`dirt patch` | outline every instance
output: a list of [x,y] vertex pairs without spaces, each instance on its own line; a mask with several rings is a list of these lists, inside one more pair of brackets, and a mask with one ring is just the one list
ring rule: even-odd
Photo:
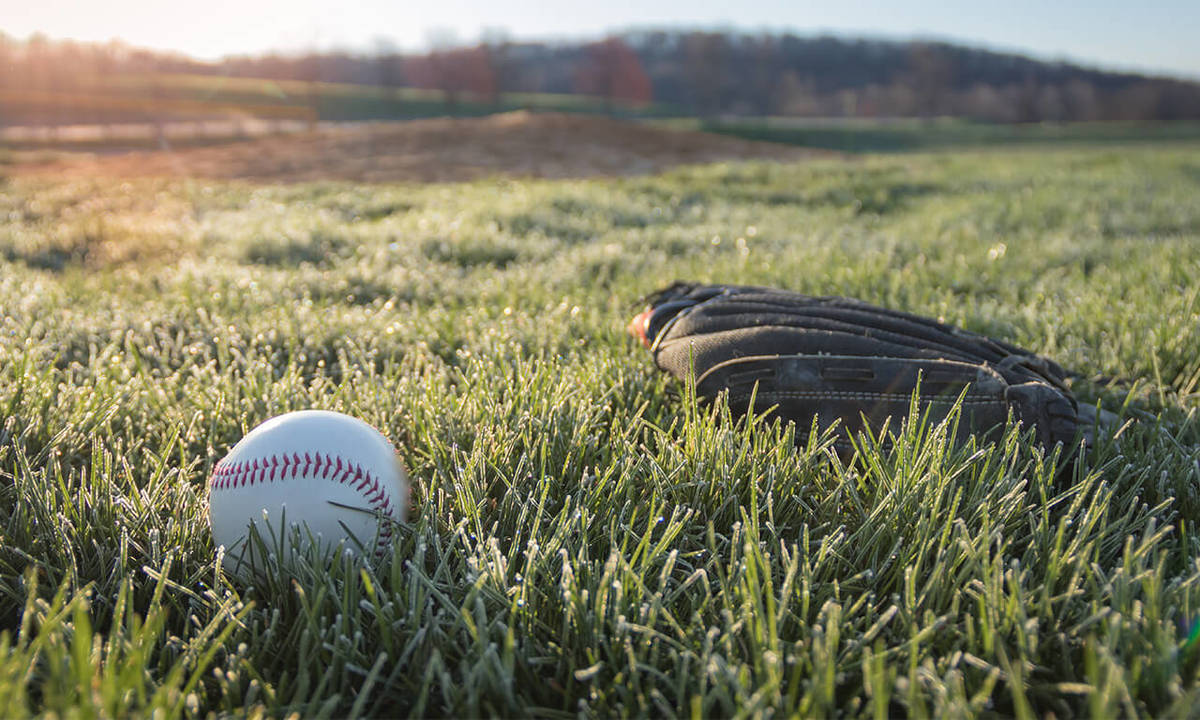
[[460,181],[499,175],[519,177],[564,178],[650,174],[681,165],[734,160],[793,160],[825,153],[779,144],[747,141],[708,133],[674,130],[604,117],[516,112],[480,118],[443,118],[327,128],[214,146],[107,156],[82,156],[35,163],[18,162],[10,171],[20,174],[121,177],[187,177],[285,182],[297,182],[334,179],[361,182],[417,181],[422,182]]

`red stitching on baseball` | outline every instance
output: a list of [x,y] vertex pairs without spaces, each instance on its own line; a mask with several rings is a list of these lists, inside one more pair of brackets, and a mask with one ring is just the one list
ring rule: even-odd
[[288,468],[290,464],[292,480],[301,474],[308,475],[311,467],[312,475],[344,485],[351,481],[350,486],[382,517],[374,554],[378,558],[384,557],[394,533],[391,502],[385,487],[368,470],[364,470],[360,464],[344,463],[341,457],[305,452],[303,458],[303,464],[299,453],[266,456],[252,461],[240,461],[236,463],[219,462],[214,469],[210,484],[213,489],[225,489],[252,486],[257,482],[262,483],[288,479]]

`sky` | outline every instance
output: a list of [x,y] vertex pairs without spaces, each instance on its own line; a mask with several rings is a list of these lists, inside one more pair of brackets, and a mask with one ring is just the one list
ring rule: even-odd
[[200,59],[266,52],[341,49],[364,52],[388,43],[405,50],[425,49],[433,38],[452,38],[470,44],[486,30],[502,29],[515,40],[596,37],[610,31],[656,27],[785,31],[806,35],[829,32],[841,35],[896,39],[915,37],[942,39],[1053,60],[1063,59],[1100,68],[1161,73],[1200,80],[1200,0],[1151,0],[1143,3],[1107,0],[1010,0],[1004,3],[952,2],[945,0],[823,0],[596,0],[342,0],[208,0],[191,3],[179,0],[0,0],[0,31],[20,39],[39,31],[52,38],[103,42],[117,37],[135,46],[178,51]]

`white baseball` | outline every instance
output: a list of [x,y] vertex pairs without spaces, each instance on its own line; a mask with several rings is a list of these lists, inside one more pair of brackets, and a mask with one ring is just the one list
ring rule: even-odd
[[337,412],[309,410],[289,413],[265,421],[240,440],[212,472],[209,496],[209,520],[215,543],[225,548],[225,567],[236,570],[246,556],[250,526],[255,525],[264,541],[292,536],[292,528],[299,527],[302,542],[313,537],[323,548],[343,544],[349,550],[363,549],[381,556],[391,544],[394,521],[403,521],[409,485],[393,446],[381,433],[363,421]]

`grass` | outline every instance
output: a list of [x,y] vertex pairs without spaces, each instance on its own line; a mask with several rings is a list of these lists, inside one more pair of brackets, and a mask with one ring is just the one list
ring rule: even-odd
[[1192,122],[1139,123],[1129,122],[1095,122],[1002,124],[978,122],[954,118],[940,118],[931,120],[909,119],[834,118],[828,119],[757,118],[753,119],[711,120],[680,119],[661,121],[669,125],[692,128],[753,140],[775,142],[827,149],[848,153],[903,152],[990,147],[1007,148],[1016,145],[1110,144],[1195,142],[1200,140],[1200,124]]
[[[191,182],[8,181],[0,198],[0,703],[8,715],[176,715],[735,716],[786,715],[1152,716],[1192,714],[1199,695],[1200,541],[1194,523],[1200,509],[1200,146],[1182,143],[1149,147],[1061,147],[691,168],[652,178],[571,182],[491,181],[456,186],[252,185]],[[1121,414],[1127,423],[1072,472],[1028,443],[1016,427],[997,445],[950,446],[945,427],[912,421],[888,444],[863,436],[857,458],[844,462],[806,428],[732,419],[660,374],[622,331],[639,298],[674,278],[766,284],[863,299],[936,317],[1033,348],[1079,371],[1078,397]],[[246,586],[221,574],[204,514],[209,470],[249,427],[283,411],[310,407],[347,411],[381,428],[396,444],[414,479],[414,506],[390,557],[377,566],[314,562]]]

